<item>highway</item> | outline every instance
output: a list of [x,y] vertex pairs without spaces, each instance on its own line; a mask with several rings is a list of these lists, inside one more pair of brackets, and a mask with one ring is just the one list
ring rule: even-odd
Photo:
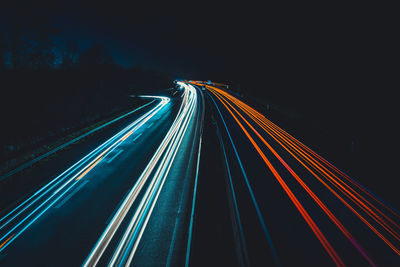
[[[156,100],[152,106],[125,127],[46,184],[2,215],[0,229],[1,233],[0,244],[1,266],[51,266],[102,265],[106,263],[117,265],[130,264],[145,230],[157,231],[158,224],[151,229],[153,222],[149,220],[150,216],[157,218],[155,204],[161,202],[169,202],[175,195],[170,194],[177,188],[170,188],[160,193],[166,185],[179,187],[181,182],[186,176],[181,174],[192,171],[197,155],[197,146],[192,146],[192,139],[198,139],[201,112],[195,90],[192,86],[183,85],[179,96],[174,99],[166,97],[148,96]],[[168,208],[173,212],[175,207],[169,204]],[[22,250],[25,257],[20,257]],[[171,233],[175,230],[172,224]],[[179,197],[187,197],[183,193]]]
[[[215,130],[219,138],[223,156],[219,165],[224,165],[226,176],[226,195],[230,198],[228,206],[231,211],[230,216],[235,234],[233,238],[237,245],[234,249],[240,265],[269,266],[273,265],[292,266],[398,266],[400,262],[399,253],[399,213],[393,208],[364,187],[255,110],[226,91],[200,82],[193,83],[205,87],[209,106],[215,119]],[[193,262],[201,262],[204,255],[198,252],[198,258]]]
[[[28,175],[46,177],[29,191],[22,191],[15,201],[10,201],[0,214],[0,266],[276,266],[400,266],[400,216],[397,210],[272,122],[259,112],[232,94],[225,85],[198,81],[179,81],[174,96],[141,96],[153,100],[141,109],[132,113],[117,127],[102,133],[94,145],[72,161],[66,160],[55,166],[44,166]],[[52,169],[48,173],[41,169]]]

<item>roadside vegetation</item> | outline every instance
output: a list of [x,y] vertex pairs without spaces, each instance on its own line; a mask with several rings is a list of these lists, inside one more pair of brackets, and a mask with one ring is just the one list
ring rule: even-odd
[[172,86],[172,79],[167,73],[161,73],[135,65],[131,67],[123,67],[116,62],[105,46],[101,43],[95,43],[84,49],[80,48],[77,44],[70,41],[60,39],[60,30],[56,28],[50,19],[44,15],[37,14],[32,18],[33,11],[26,14],[11,14],[7,17],[0,18],[4,23],[0,29],[0,86],[1,90],[0,109],[2,128],[0,142],[0,161],[1,171],[14,167],[19,163],[53,147],[59,143],[85,131],[103,121],[111,118],[138,105],[138,100],[128,96],[144,93],[148,94],[155,90],[166,89]]

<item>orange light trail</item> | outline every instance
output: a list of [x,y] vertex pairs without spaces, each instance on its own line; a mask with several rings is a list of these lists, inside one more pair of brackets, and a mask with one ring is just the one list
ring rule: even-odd
[[[289,134],[277,126],[267,119],[261,114],[243,102],[235,98],[221,90],[219,90],[220,93],[225,94],[225,96],[236,102],[238,102],[246,108],[252,111],[252,115],[247,114],[254,117],[263,124],[286,140],[296,147],[300,146],[306,150],[331,168],[339,174],[346,178],[350,182],[370,197],[376,201],[386,209],[391,212],[391,214],[399,218],[400,218],[400,215],[395,212],[381,201],[375,197],[369,192],[362,187],[347,175],[338,169],[333,165],[320,156],[315,152],[309,148]],[[368,204],[398,228],[400,229],[400,226],[383,213],[378,209],[363,198]],[[331,174],[334,175],[333,173],[320,163],[316,160],[311,158],[312,162],[313,161],[324,169]],[[352,190],[348,185],[341,181],[344,185],[348,187]],[[264,128],[264,130],[268,132],[268,130]],[[359,195],[356,191],[355,194]],[[243,110],[246,112],[249,110]],[[217,88],[213,88],[217,90]],[[335,178],[339,178],[335,176]]]
[[0,249],[5,245],[6,245],[9,240],[15,235],[13,234],[8,238],[1,244],[0,245]]
[[[258,113],[260,117],[264,124],[267,123],[272,127],[286,136],[291,139],[291,142],[295,142],[296,143],[303,148],[327,165],[336,172],[341,175],[358,188],[370,197],[374,199],[376,201],[386,209],[393,215],[399,218],[400,218],[400,215],[394,211],[389,207],[366,190],[356,182],[347,175],[330,163],[315,152],[296,139],[288,133],[274,124],[263,116],[253,109],[252,110],[256,113]],[[242,104],[247,106],[248,108],[252,108],[243,103],[242,101]],[[398,229],[400,226],[397,225]]]
[[367,256],[366,252],[362,249],[360,244],[355,239],[351,234],[345,227],[336,217],[314,193],[304,182],[294,171],[279,155],[270,145],[258,132],[240,113],[240,112],[233,107],[229,102],[221,97],[220,100],[223,101],[231,107],[236,113],[251,129],[277,158],[293,176],[298,182],[321,208],[335,224],[350,241],[362,255],[364,255],[371,265],[375,265],[371,259]]
[[[306,158],[307,161],[322,174],[329,179],[334,183],[336,187],[340,187],[339,190],[344,191],[351,198],[355,200],[357,205],[377,221],[383,227],[389,231],[397,240],[400,240],[400,235],[396,233],[391,227],[372,210],[373,209],[376,211],[396,227],[400,229],[400,226],[385,214],[373,205],[366,199],[357,192],[347,184],[345,183],[323,165],[311,157],[308,156],[297,149],[298,147],[294,144],[290,144],[290,140],[285,139],[288,144],[294,149],[299,153],[300,153],[302,158]],[[269,131],[257,122],[261,127],[268,132]],[[379,200],[376,200],[382,204]],[[272,131],[277,132],[272,129]]]
[[79,180],[84,176],[93,168],[97,165],[97,163],[103,158],[101,157],[99,158],[89,167],[80,175],[74,180],[78,181]]
[[[245,114],[270,136],[293,157],[342,203],[382,240],[400,257],[400,250],[383,234],[383,230],[396,240],[400,242],[399,224],[370,201],[375,201],[389,212],[391,216],[400,217],[395,211],[386,205],[366,189],[320,156],[315,152],[273,123],[267,119],[260,113],[243,102],[226,92],[214,86],[205,85],[207,89],[217,97],[238,124],[290,198],[321,242],[324,247],[336,264],[342,264],[342,262],[321,232],[306,212],[292,192],[274,168],[260,148],[240,121],[243,121],[271,152],[326,214],[331,220],[358,250],[371,265],[376,265],[347,229],[332,212],[325,205],[295,172],[272,147],[241,113]],[[367,215],[382,228],[379,231],[365,216],[355,209],[357,206],[363,213]],[[357,193],[356,189],[362,191]],[[368,196],[372,200],[367,200]],[[354,203],[354,207],[349,203]],[[339,193],[343,194],[343,198]]]
[[[88,168],[80,175],[75,179],[77,181],[81,179],[84,176],[93,168],[94,168],[103,157],[111,148],[111,147],[104,151],[94,160],[92,164],[90,164]],[[120,139],[122,141],[126,140],[126,139],[135,131],[131,130]]]
[[237,118],[229,108],[220,98],[217,94],[215,94],[221,101],[226,108],[233,117],[243,131],[264,161],[267,165],[282,187],[294,204],[310,227],[321,243],[327,252],[333,260],[337,266],[345,266],[343,262],[329,242],[307,212],[279,174],[257,144]]
[[[400,228],[396,223],[381,211],[374,206],[367,200],[341,180],[335,175],[325,167],[317,161],[300,152],[303,157],[306,157],[313,166],[318,169],[318,171],[328,178],[332,180],[336,187],[340,187],[339,189],[345,192],[349,197],[353,199],[357,202],[356,204],[377,221],[380,225],[386,229],[398,240],[400,240],[400,235],[396,233],[389,225],[374,212],[369,208],[371,207],[384,217],[395,226],[398,228]],[[268,132],[268,130],[263,127],[260,123],[256,121],[264,130]],[[295,145],[291,147],[298,151],[298,148],[297,150]],[[351,192],[350,192],[343,187],[347,187]],[[246,109],[241,108],[242,110],[246,112]],[[288,151],[290,151],[285,148],[287,147],[283,147]],[[366,202],[365,205],[362,201]],[[229,94],[228,96],[232,98]],[[240,100],[234,99],[238,101]]]
[[[371,207],[391,223],[398,228],[399,226],[392,220],[363,197],[348,185],[342,181],[335,175],[310,155],[295,144],[292,142],[300,143],[302,147],[307,148],[307,151],[312,151],[304,145],[272,123],[268,124],[266,123],[268,120],[262,115],[241,101],[221,90],[211,86],[207,86],[208,89],[215,94],[223,95],[234,103],[268,133],[287,151],[309,171],[315,177],[360,219],[391,248],[400,256],[400,251],[386,238],[362,216],[341,197],[314,172],[304,163],[290,151],[289,146],[298,156],[304,160],[330,181],[332,184],[348,197],[354,201],[356,205],[360,207],[365,212],[394,237],[399,240],[399,235],[387,222],[376,214],[370,207]],[[235,110],[248,125],[267,146],[297,180],[301,184],[298,177],[294,172],[290,171],[282,161],[277,153],[271,150],[270,146],[266,142],[260,135],[243,117],[236,109]],[[321,206],[315,195],[313,197],[310,191],[302,185],[304,189],[308,192],[326,213],[326,209]],[[335,221],[331,215],[327,214],[331,219]],[[338,227],[342,229],[336,222],[335,223]],[[382,206],[383,203],[377,200]],[[350,237],[349,235],[344,232],[346,236]],[[317,155],[314,151],[312,155]],[[286,133],[285,137],[282,132]],[[281,139],[281,143],[277,138]],[[357,188],[361,188],[358,184]],[[271,124],[276,127],[273,128]],[[287,136],[291,137],[289,140]],[[286,145],[282,144],[283,141]],[[390,208],[389,211],[393,212]]]

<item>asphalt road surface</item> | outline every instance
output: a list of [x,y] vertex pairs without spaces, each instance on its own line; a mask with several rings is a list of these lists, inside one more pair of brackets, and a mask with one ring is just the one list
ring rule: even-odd
[[213,84],[196,81],[178,82],[173,96],[146,96],[154,101],[125,118],[117,125],[92,137],[90,142],[58,156],[57,164],[44,164],[26,173],[22,184],[9,183],[3,190],[6,197],[0,219],[0,266],[237,266],[400,266],[400,217],[398,211],[350,177],[236,97],[222,84]]

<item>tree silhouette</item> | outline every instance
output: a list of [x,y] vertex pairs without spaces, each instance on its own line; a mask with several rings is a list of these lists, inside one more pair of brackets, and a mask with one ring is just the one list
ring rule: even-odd
[[84,68],[97,67],[107,65],[111,65],[115,64],[115,62],[111,55],[102,44],[95,44],[87,49],[86,51],[82,52],[79,59],[81,66],[86,67]]
[[4,18],[5,32],[7,32],[9,40],[9,50],[12,68],[14,69],[29,68],[39,68],[50,67],[54,64],[55,58],[54,47],[55,49],[55,38],[59,32],[55,27],[50,13],[36,5],[32,4],[22,9],[19,5],[17,1],[11,3]]
[[52,35],[45,31],[33,34],[28,43],[26,59],[27,66],[31,67],[35,69],[40,69],[54,66],[53,65],[55,60],[55,55],[54,50],[55,46],[54,41],[52,38]]
[[62,53],[61,58],[61,68],[66,69],[71,68],[76,65],[77,65],[79,58],[79,53],[77,43],[70,40],[68,40],[64,48],[61,53]]

